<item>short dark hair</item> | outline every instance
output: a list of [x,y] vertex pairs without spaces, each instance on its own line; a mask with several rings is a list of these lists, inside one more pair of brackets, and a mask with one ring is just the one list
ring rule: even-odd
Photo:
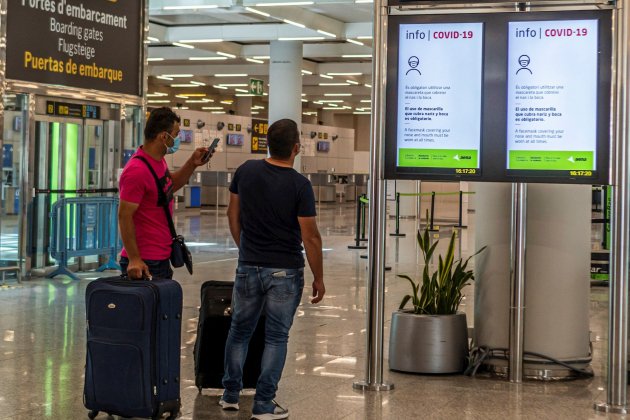
[[271,157],[283,159],[289,158],[294,147],[299,141],[299,132],[297,124],[293,120],[287,119],[282,119],[275,122],[268,128],[267,137],[267,142]]
[[160,107],[162,108],[157,108],[151,111],[144,130],[144,135],[145,139],[150,140],[156,138],[160,133],[165,131],[170,133],[174,126],[175,122],[180,123],[181,121],[179,116],[168,107]]

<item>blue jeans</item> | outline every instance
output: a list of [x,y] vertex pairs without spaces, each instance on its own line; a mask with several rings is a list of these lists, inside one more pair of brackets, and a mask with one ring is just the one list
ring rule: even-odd
[[255,402],[267,402],[274,399],[285,362],[287,350],[288,334],[304,288],[304,269],[294,269],[268,268],[239,265],[237,269],[232,300],[232,320],[225,350],[223,385],[225,389],[224,397],[229,401],[237,401],[242,387],[242,370],[247,354],[249,341],[262,313],[266,316],[265,345],[262,359],[261,372],[256,386]]
[[[173,271],[170,264],[170,259],[164,260],[143,260],[148,267],[151,276],[157,279],[173,279]],[[122,274],[126,274],[129,261],[128,257],[121,257],[119,262],[121,267]]]

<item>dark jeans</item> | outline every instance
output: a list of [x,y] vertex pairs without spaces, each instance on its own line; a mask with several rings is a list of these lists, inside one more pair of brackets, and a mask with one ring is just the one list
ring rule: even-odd
[[229,402],[237,402],[242,388],[242,371],[247,354],[249,341],[262,313],[266,314],[266,336],[260,375],[256,386],[255,402],[268,402],[274,399],[286,358],[288,335],[297,308],[300,302],[304,285],[304,269],[266,268],[239,264],[236,273],[232,302],[232,319],[225,352],[223,384],[225,388],[224,399]]
[[[173,279],[173,271],[171,267],[169,258],[164,260],[144,260],[144,262],[148,267],[151,276],[157,279]],[[122,274],[126,274],[129,263],[129,259],[126,257],[121,257],[119,262],[121,267]]]

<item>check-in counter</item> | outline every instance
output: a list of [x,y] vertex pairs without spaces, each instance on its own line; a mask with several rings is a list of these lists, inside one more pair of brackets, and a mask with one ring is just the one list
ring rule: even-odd
[[311,181],[313,188],[315,197],[318,202],[335,202],[336,196],[336,192],[335,183],[332,175],[323,173],[316,173],[314,174],[308,174],[306,175]]
[[203,172],[201,179],[201,206],[227,206],[229,202],[229,187],[233,174],[230,172]]

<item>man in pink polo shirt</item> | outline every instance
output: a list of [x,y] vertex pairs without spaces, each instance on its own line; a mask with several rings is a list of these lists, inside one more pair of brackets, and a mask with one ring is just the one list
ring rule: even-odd
[[155,179],[146,163],[140,157],[150,164],[158,178],[169,204],[171,215],[173,210],[173,193],[185,185],[196,168],[208,162],[202,160],[208,148],[197,148],[183,166],[175,172],[169,172],[164,156],[176,152],[179,147],[180,117],[169,108],[163,107],[152,111],[145,126],[144,135],[144,142],[125,166],[119,182],[120,200],[118,216],[123,248],[120,261],[122,272],[128,274],[129,278],[138,279],[145,277],[172,278],[173,273],[170,263],[171,246],[172,240],[168,223]]

